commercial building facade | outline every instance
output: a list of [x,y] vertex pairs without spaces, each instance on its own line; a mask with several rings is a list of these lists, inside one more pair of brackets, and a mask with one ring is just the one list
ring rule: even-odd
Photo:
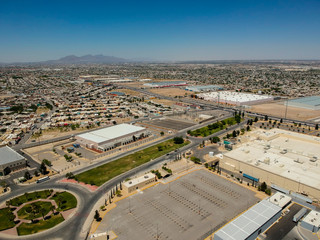
[[0,176],[2,176],[10,174],[10,172],[25,168],[27,167],[27,162],[25,158],[15,151],[9,147],[7,146],[3,146],[5,147],[0,147]]
[[156,177],[153,173],[149,173],[142,176],[128,181],[123,184],[123,189],[126,193],[130,193],[134,191],[142,188],[146,186],[151,183],[155,182],[156,178]]
[[320,167],[317,160],[320,159],[320,138],[278,129],[268,130],[260,130],[260,129],[250,133],[245,137],[251,140],[244,142],[231,151],[225,154],[220,162],[220,167],[229,171],[242,174],[244,178],[254,181],[265,182],[269,185],[275,185],[287,190],[300,193],[314,200],[320,199]]
[[101,151],[105,151],[110,150],[123,145],[126,145],[137,140],[144,138],[150,135],[150,132],[145,128],[128,124],[121,124],[101,129],[87,133],[82,134],[75,136],[76,142],[82,146],[89,148],[94,149]]

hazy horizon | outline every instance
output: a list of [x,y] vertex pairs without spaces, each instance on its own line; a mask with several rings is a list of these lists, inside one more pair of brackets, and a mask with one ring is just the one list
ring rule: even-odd
[[164,1],[152,3],[148,1],[134,1],[110,2],[95,0],[90,2],[84,1],[63,1],[45,2],[33,0],[29,1],[13,1],[3,2],[0,11],[0,27],[2,34],[0,41],[0,62],[6,63],[19,62],[32,62],[58,59],[70,55],[82,56],[89,54],[95,55],[100,54],[128,59],[151,59],[157,61],[260,60],[320,60],[320,31],[319,27],[320,17],[320,1],[298,1],[294,0],[274,1],[192,1],[176,2]]

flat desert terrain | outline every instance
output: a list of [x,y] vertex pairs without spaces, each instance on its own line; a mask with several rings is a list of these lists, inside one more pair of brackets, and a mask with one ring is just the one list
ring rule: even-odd
[[[256,112],[262,114],[277,116],[277,117],[284,118],[285,116],[285,112],[286,106],[282,103],[284,102],[281,102],[277,103],[271,103],[256,105],[252,106],[251,110],[252,112]],[[320,112],[318,109],[317,111],[313,110],[292,107],[288,106],[287,113],[287,118],[298,120],[309,120],[318,117],[320,117]]]
[[187,94],[189,95],[193,92],[188,91],[178,88],[158,88],[154,89],[149,89],[150,92],[166,96],[172,96],[170,97],[179,96],[185,96],[185,94]]

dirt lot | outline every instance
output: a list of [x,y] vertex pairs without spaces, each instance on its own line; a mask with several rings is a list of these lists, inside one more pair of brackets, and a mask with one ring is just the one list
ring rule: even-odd
[[159,104],[163,104],[167,106],[171,106],[175,104],[176,102],[164,99],[153,99],[152,101]]
[[188,91],[178,88],[157,88],[155,89],[150,89],[149,91],[153,93],[156,93],[161,95],[170,96],[185,96],[185,94],[189,95],[193,92]]
[[[248,111],[250,111],[259,113],[263,114],[276,116],[284,119],[286,106],[282,103],[280,102],[278,103],[271,103],[263,104],[252,106],[251,110]],[[288,105],[287,114],[287,118],[299,120],[306,120],[318,117],[320,116],[320,111],[310,110],[307,109],[290,107]]]
[[139,96],[137,97],[142,96],[143,96],[143,94],[139,92],[128,89],[121,89],[118,91],[123,92],[127,95],[135,96]]

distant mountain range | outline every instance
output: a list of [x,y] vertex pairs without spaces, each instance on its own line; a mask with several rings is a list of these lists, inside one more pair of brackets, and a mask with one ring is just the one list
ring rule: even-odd
[[140,62],[144,62],[144,60],[136,61],[138,60],[132,60],[110,56],[105,56],[100,54],[98,55],[88,55],[77,57],[79,56],[71,55],[55,60],[53,60],[34,62],[24,62],[4,63],[0,63],[0,65],[39,65],[47,65],[68,64],[117,64],[121,63]]
[[46,65],[83,64],[111,64],[134,63],[164,63],[187,64],[247,64],[300,64],[307,63],[305,64],[315,63],[319,63],[320,60],[201,60],[179,61],[159,61],[151,59],[145,58],[139,58],[127,59],[111,56],[105,56],[101,54],[97,55],[88,55],[80,56],[70,55],[56,60],[52,60],[35,62],[22,62],[6,63],[0,62],[0,66],[21,65]]
[[97,63],[104,63],[108,64],[115,63],[121,63],[130,62],[130,60],[125,59],[112,56],[106,56],[99,54],[101,55],[87,55],[79,57],[74,55],[70,55],[59,59],[57,60],[51,60],[43,62],[43,63],[52,64],[78,64]]

